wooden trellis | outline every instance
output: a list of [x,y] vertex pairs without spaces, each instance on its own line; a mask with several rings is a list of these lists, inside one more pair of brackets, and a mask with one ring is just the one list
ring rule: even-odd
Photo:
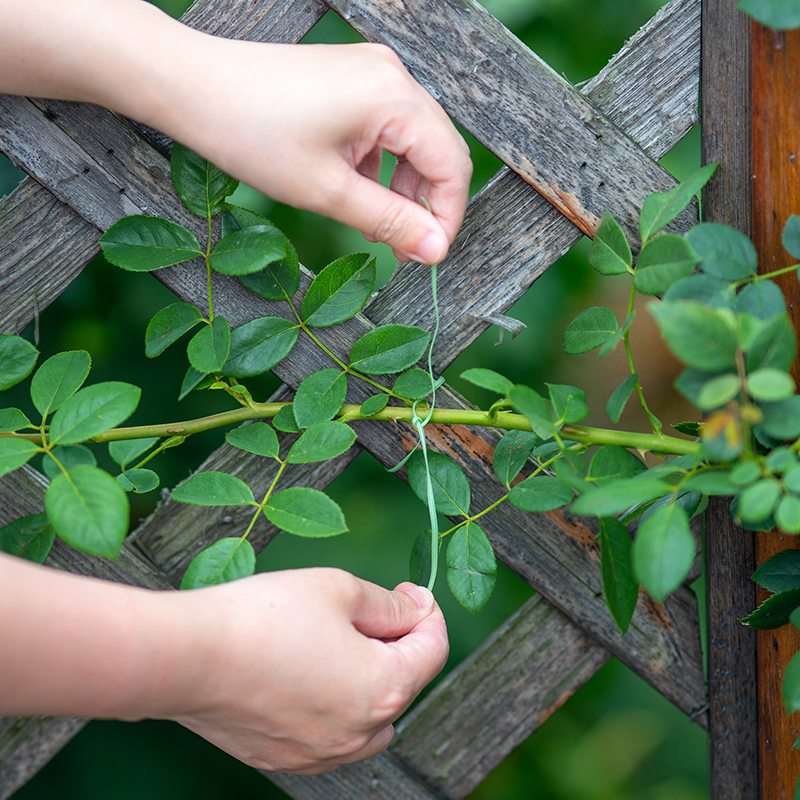
[[[633,234],[645,195],[672,187],[676,181],[655,162],[697,122],[701,0],[672,0],[580,91],[554,72],[472,0],[255,0],[201,0],[183,17],[186,23],[214,34],[262,41],[297,42],[332,8],[369,40],[387,43],[450,114],[504,161],[506,165],[470,203],[465,223],[439,273],[440,304],[460,311],[448,317],[433,356],[440,372],[489,325],[485,317],[505,311],[608,210]],[[401,723],[389,752],[325,775],[307,777],[264,773],[295,798],[463,798],[612,656],[616,656],[704,728],[708,721],[696,599],[684,586],[659,607],[642,594],[628,634],[620,636],[603,601],[594,523],[559,512],[528,515],[505,503],[482,523],[499,557],[538,592]],[[0,96],[0,149],[31,176],[0,204],[0,332],[19,332],[71,283],[98,250],[97,236],[124,215],[144,213],[169,217],[196,231],[200,222],[181,207],[169,183],[168,140],[100,108],[78,104]],[[238,511],[164,502],[129,538],[117,563],[83,555],[57,543],[47,563],[54,567],[156,589],[175,588],[191,558],[213,541],[242,531],[248,520]],[[0,720],[0,800],[24,784],[87,720],[38,718]],[[357,318],[325,331],[327,346],[342,354],[371,326],[393,322],[429,327],[433,321],[426,271],[404,266]],[[498,437],[488,429],[429,427],[428,444],[454,458],[466,472],[477,501],[485,508],[500,496],[490,458]],[[385,465],[396,464],[412,444],[411,429],[355,424],[359,444],[334,462],[291,466],[283,478],[296,485],[324,487],[364,448]],[[0,524],[38,512],[46,478],[27,466],[0,479]],[[246,291],[237,281],[216,274],[215,294],[233,327],[283,309]],[[229,472],[266,491],[274,467],[225,445],[202,466]],[[206,274],[195,265],[160,270],[156,276],[182,300],[203,306]],[[300,343],[276,371],[286,385],[278,394],[286,400],[305,374],[326,366],[320,353]],[[252,540],[258,551],[278,533],[262,519]],[[444,408],[468,405],[445,385],[439,402]],[[675,228],[683,231],[694,221],[687,211]]]

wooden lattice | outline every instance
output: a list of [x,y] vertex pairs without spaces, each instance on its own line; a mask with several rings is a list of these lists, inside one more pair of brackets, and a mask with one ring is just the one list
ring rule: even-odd
[[[673,187],[675,180],[655,162],[697,122],[700,45],[700,0],[673,0],[640,30],[594,79],[578,90],[553,71],[472,0],[260,0],[201,0],[184,16],[185,23],[215,34],[264,41],[297,42],[332,8],[369,40],[387,43],[450,114],[507,164],[470,203],[464,225],[439,273],[440,304],[459,309],[439,337],[434,362],[440,372],[487,327],[486,316],[505,312],[583,233],[593,233],[603,211],[610,210],[632,235],[644,196]],[[642,594],[628,634],[620,637],[602,598],[594,523],[565,513],[525,514],[506,504],[485,518],[485,529],[499,557],[538,592],[402,721],[388,753],[313,778],[264,773],[295,798],[463,798],[609,659],[615,655],[703,727],[708,726],[696,600],[684,587],[659,607]],[[0,204],[0,332],[19,332],[69,285],[98,250],[97,236],[125,214],[165,215],[196,231],[200,222],[181,207],[169,182],[168,140],[100,108],[78,104],[0,96],[0,149],[31,176]],[[156,589],[175,588],[190,558],[215,540],[242,531],[247,521],[237,511],[164,502],[129,538],[117,563],[83,555],[57,543],[47,563],[54,567]],[[86,723],[86,719],[0,719],[0,800],[21,786]],[[431,326],[430,290],[424,270],[404,266],[357,318],[325,331],[327,346],[342,354],[370,327],[389,322]],[[498,437],[488,429],[429,427],[429,445],[450,455],[466,471],[477,501],[485,508],[500,496],[490,459]],[[398,462],[412,442],[411,430],[356,424],[358,445],[332,463],[291,466],[284,478],[296,485],[324,487],[364,448],[387,466]],[[46,478],[26,467],[0,479],[0,524],[40,511]],[[283,309],[248,292],[236,281],[216,274],[215,294],[233,326]],[[223,445],[202,467],[228,471],[265,490],[274,475],[261,459]],[[182,300],[203,306],[206,274],[196,264],[160,270],[156,276]],[[285,400],[307,372],[326,366],[318,352],[300,343],[276,371],[286,385],[278,394]],[[263,521],[252,539],[257,550],[267,545],[277,532]],[[441,406],[468,405],[446,385],[441,391]],[[686,229],[694,220],[688,211],[677,221],[676,230]]]

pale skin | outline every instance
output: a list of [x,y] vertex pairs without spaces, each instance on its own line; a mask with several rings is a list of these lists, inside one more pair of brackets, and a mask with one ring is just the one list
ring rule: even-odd
[[[185,592],[154,592],[66,574],[0,553],[0,714],[49,714],[125,719],[160,718],[177,720],[241,760],[259,768],[312,774],[369,757],[389,746],[392,724],[443,666],[449,649],[441,610],[427,589],[404,583],[391,592],[339,570],[317,569],[270,573],[216,587]],[[330,46],[268,45],[228,41],[190,30],[141,0],[0,0],[0,92],[98,103],[169,134],[241,180],[280,201],[329,216],[391,246],[398,258],[433,264],[443,259],[463,219],[471,170],[467,147],[437,103],[414,81],[389,49],[374,45]],[[384,149],[399,157],[389,189],[376,182]]]

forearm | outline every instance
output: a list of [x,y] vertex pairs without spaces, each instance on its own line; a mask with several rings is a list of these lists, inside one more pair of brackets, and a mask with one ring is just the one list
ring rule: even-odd
[[196,38],[205,36],[182,25],[143,0],[0,0],[0,92],[31,96],[92,102],[109,107],[134,118],[149,122],[155,120],[169,104],[172,81],[183,72],[187,52]]
[[201,651],[184,652],[193,647],[192,630],[179,593],[150,591],[78,576],[35,565],[0,553],[0,715],[28,715],[47,714],[128,719],[169,716],[193,676],[184,673],[203,664]]

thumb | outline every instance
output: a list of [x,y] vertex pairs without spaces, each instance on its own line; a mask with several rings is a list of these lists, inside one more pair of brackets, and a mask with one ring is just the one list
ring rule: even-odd
[[346,168],[348,174],[342,176],[342,185],[348,185],[348,190],[338,194],[337,207],[324,210],[324,213],[364,233],[368,239],[382,242],[390,246],[398,257],[427,264],[439,263],[446,256],[450,240],[439,220],[423,206],[399,193],[385,187],[356,172]]
[[363,582],[361,590],[352,611],[352,623],[359,632],[372,638],[389,639],[405,635],[430,614],[434,606],[433,594],[428,589],[408,582],[402,583],[392,592],[371,583]]

